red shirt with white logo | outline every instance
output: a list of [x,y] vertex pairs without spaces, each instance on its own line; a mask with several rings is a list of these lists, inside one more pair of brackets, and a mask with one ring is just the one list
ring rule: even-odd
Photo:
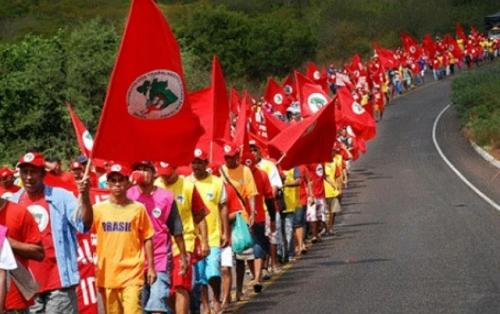
[[[8,227],[7,236],[23,243],[36,244],[41,242],[41,236],[36,223],[31,214],[27,210],[26,208],[11,202],[6,202],[4,208],[0,210],[0,224]],[[30,306],[33,302],[24,298],[12,280],[6,298],[6,310],[10,311],[15,310],[24,309]],[[17,262],[28,268],[28,260],[15,253],[15,255]]]
[[45,258],[40,262],[32,260],[29,261],[29,266],[33,274],[40,285],[39,292],[54,290],[61,288],[60,276],[55,255],[55,249],[53,241],[50,214],[49,206],[45,199],[44,194],[30,198],[27,193],[23,193],[19,201],[19,205],[26,207],[33,217],[38,225],[38,227],[42,237],[42,242],[45,252]]

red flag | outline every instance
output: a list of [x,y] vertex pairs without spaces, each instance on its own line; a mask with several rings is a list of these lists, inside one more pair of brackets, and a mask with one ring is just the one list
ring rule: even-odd
[[467,38],[461,25],[458,21],[456,24],[456,33],[457,37],[463,41],[465,43],[467,42]]
[[446,34],[443,39],[443,41],[447,47],[448,51],[456,58],[460,60],[462,57],[462,51],[459,46],[456,40],[450,34]]
[[288,169],[303,164],[331,161],[333,144],[336,140],[336,129],[334,119],[334,104],[331,102],[320,110],[316,115],[307,118],[291,125],[285,129],[272,140],[269,143],[270,148],[279,151],[282,155],[273,157],[281,159],[280,164],[283,169]]
[[217,57],[218,56],[214,56],[212,66],[212,83],[213,111],[213,139],[219,139],[230,140],[229,115],[229,101],[225,82],[221,66]]
[[350,92],[347,88],[339,88],[337,92],[339,102],[342,114],[341,120],[343,124],[351,126],[356,134],[361,137],[366,141],[376,136],[376,124],[372,116],[357,102],[353,98]]
[[[236,123],[236,127],[235,136],[233,140],[233,142],[237,145],[241,147],[244,143],[247,136],[248,131],[247,110],[241,110]],[[247,108],[249,107],[250,97],[247,91],[243,92],[242,108]]]
[[78,142],[81,153],[87,157],[91,155],[92,150],[94,142],[92,136],[87,129],[83,123],[72,109],[71,105],[67,102],[66,104],[75,132],[76,137]]
[[327,105],[331,98],[326,94],[321,86],[314,83],[297,71],[295,71],[295,76],[296,88],[298,92],[301,109],[301,113],[302,117],[307,117],[313,115],[319,111],[323,107]]
[[437,48],[437,47],[430,34],[426,34],[423,39],[422,41],[422,45],[425,52],[429,58],[433,59],[435,55]]
[[167,160],[173,164],[185,164],[190,162],[193,150],[201,130],[198,119],[193,114],[186,93],[180,51],[174,36],[161,11],[153,0],[133,0],[131,6],[127,23],[111,77],[93,149],[92,156],[109,160],[132,162],[139,160],[149,160],[156,161]]
[[306,67],[306,77],[316,84],[320,85],[327,94],[328,94],[329,90],[328,79],[328,75],[325,67],[324,67],[320,70],[314,63],[310,62],[309,61]]
[[381,47],[376,43],[373,44],[373,45],[378,58],[379,58],[380,62],[381,65],[387,70],[399,67],[399,62],[392,51],[388,49]]
[[233,87],[231,88],[230,97],[230,112],[234,114],[232,115],[238,115],[238,114],[240,111],[241,98],[237,90]]
[[403,32],[400,35],[401,42],[402,42],[405,49],[410,55],[414,60],[418,60],[420,58],[421,54],[421,48],[420,48],[417,40],[407,33]]
[[271,140],[283,130],[289,126],[284,122],[280,120],[276,117],[269,113],[265,111],[264,112],[264,116],[267,134],[268,136],[268,140]]
[[290,98],[286,96],[282,87],[273,79],[269,78],[267,86],[264,95],[264,99],[272,105],[273,111],[278,111],[285,115],[286,109],[290,104],[289,100]]
[[291,97],[292,99],[296,99],[297,95],[297,92],[295,88],[295,84],[294,77],[293,75],[289,75],[284,81],[284,82],[282,86],[283,90],[286,95]]

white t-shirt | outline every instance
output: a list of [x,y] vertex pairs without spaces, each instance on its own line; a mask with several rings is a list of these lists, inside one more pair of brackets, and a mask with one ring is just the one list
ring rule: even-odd
[[11,247],[10,244],[7,239],[6,239],[0,249],[0,269],[3,270],[12,270],[17,268],[17,264]]

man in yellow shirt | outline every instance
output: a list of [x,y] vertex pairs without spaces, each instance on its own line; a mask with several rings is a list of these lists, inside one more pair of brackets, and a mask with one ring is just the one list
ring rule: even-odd
[[344,175],[343,158],[340,153],[341,147],[339,142],[335,142],[333,150],[333,161],[325,164],[325,173],[329,181],[328,183],[325,179],[324,183],[327,213],[327,232],[331,235],[333,235],[334,224],[336,215],[341,212],[340,199],[342,192],[343,181]]
[[[127,198],[127,190],[129,186],[129,169],[124,165],[116,163],[111,165],[107,177],[107,182],[110,189],[110,199],[93,206],[93,223],[92,228],[97,237],[97,247],[96,252],[98,257],[97,268],[97,285],[102,296],[106,313],[142,313],[140,296],[144,283],[145,256],[148,265],[154,265],[152,238],[154,234],[154,229],[144,206]],[[154,267],[148,267],[146,278],[149,285],[153,284],[157,277]]]
[[[173,193],[182,222],[183,228],[183,236],[186,250],[189,262],[188,270],[184,276],[179,276],[180,268],[180,251],[174,241],[172,250],[173,254],[172,281],[171,285],[174,295],[175,313],[182,314],[186,314],[189,312],[190,300],[190,294],[192,290],[192,275],[193,255],[196,249],[201,250],[201,257],[205,257],[209,255],[210,251],[207,233],[207,226],[204,218],[208,213],[202,200],[193,182],[186,178],[177,174],[176,168],[166,163],[162,162],[157,165],[157,172],[159,176],[155,181],[155,185]],[[200,248],[196,248],[195,245],[198,234],[201,235]]]
[[[192,165],[193,174],[190,178],[193,182],[209,212],[205,218],[207,226],[208,240],[210,251],[209,255],[197,263],[195,267],[196,284],[201,286],[201,301],[203,308],[203,313],[210,313],[208,287],[209,284],[213,293],[213,303],[215,312],[219,312],[221,309],[220,294],[221,296],[221,265],[224,266],[227,262],[225,256],[229,253],[232,263],[232,253],[228,245],[230,237],[229,233],[230,231],[227,208],[226,204],[227,200],[227,196],[223,181],[219,178],[211,174],[207,171],[208,161],[208,154],[200,148],[196,148],[194,154]],[[223,257],[221,261],[221,253]]]

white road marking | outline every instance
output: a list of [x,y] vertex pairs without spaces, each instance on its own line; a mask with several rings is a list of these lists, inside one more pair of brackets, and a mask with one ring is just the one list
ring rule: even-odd
[[456,168],[447,158],[442,151],[437,141],[436,137],[436,133],[437,125],[442,115],[450,108],[450,103],[439,113],[434,122],[432,132],[432,138],[436,149],[439,154],[444,161],[455,174],[473,191],[480,197],[489,204],[497,210],[500,211],[500,205],[498,204],[488,197],[470,182],[466,179],[464,175],[459,171]]

